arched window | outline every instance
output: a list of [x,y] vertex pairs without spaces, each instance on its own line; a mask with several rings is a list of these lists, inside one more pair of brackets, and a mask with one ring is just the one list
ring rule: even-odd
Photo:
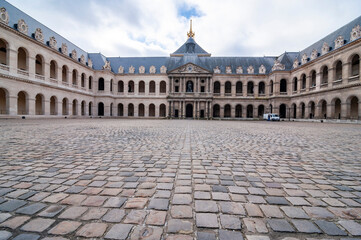
[[150,104],[149,107],[149,117],[155,117],[155,105],[154,104]]
[[306,89],[306,76],[304,73],[301,77],[302,83],[302,88],[300,89]]
[[324,84],[328,83],[328,68],[329,67],[325,66],[322,68],[321,83]]
[[250,82],[247,83],[247,95],[253,95],[254,93],[254,83],[250,81]]
[[78,77],[78,73],[76,69],[73,69],[72,74],[72,84],[73,86],[77,86],[78,84],[78,80],[77,82]]
[[284,93],[283,94],[287,93],[287,80],[285,79],[281,79],[280,84],[280,93]]
[[18,110],[18,115],[27,115],[28,113],[28,96],[26,92],[22,91],[21,90],[18,94],[18,100],[17,104]]
[[63,98],[62,103],[62,115],[68,115],[68,100],[67,98]]
[[133,81],[129,81],[128,84],[128,93],[134,93],[134,82]]
[[140,117],[144,117],[145,116],[144,112],[145,114],[145,109],[144,104],[139,104],[138,107],[138,116]]
[[156,89],[155,91],[156,86],[154,81],[150,81],[149,86],[149,93],[153,93],[151,94],[155,93]]
[[242,91],[243,85],[241,81],[238,81],[236,84],[236,93],[237,95],[241,95],[243,90]]
[[230,81],[229,81],[228,80],[225,84],[225,94],[229,95],[230,93],[231,95],[232,85]]
[[92,102],[89,102],[89,110],[88,108],[89,112],[88,110],[89,116],[92,116],[93,115],[93,111],[91,110],[93,110],[93,106]]
[[113,79],[111,79],[110,82],[110,91],[112,94],[113,90]]
[[103,78],[99,78],[98,81],[98,91],[104,91],[105,88],[104,83],[104,79]]
[[258,108],[258,118],[262,118],[261,119],[263,118],[264,110],[265,109],[264,105],[259,105]]
[[82,73],[81,76],[81,87],[84,88],[85,86],[85,79],[86,77],[84,73]]
[[165,104],[161,104],[159,107],[159,116],[162,117],[166,117],[166,105]]
[[296,92],[297,92],[298,88],[298,86],[296,85],[298,85],[297,82],[298,84],[298,80],[297,77],[294,77],[293,80],[293,91]]
[[128,116],[130,117],[134,116],[134,106],[131,102],[129,105],[128,103]]
[[220,92],[220,82],[216,81],[215,83],[214,81],[214,89],[213,89],[215,94],[219,94]]
[[123,93],[124,91],[124,85],[123,81],[119,80],[121,81],[118,81],[118,92],[119,92]]
[[224,106],[224,117],[226,118],[230,118],[231,116],[231,106],[228,104]]
[[50,63],[50,78],[55,79],[57,79],[57,64],[53,59]]
[[72,115],[76,116],[77,114],[78,116],[78,101],[75,99],[74,98],[72,105]]
[[360,67],[360,59],[359,55],[356,54],[352,59],[351,64],[351,76],[357,76],[359,75]]
[[165,81],[161,81],[160,84],[160,93],[166,93],[166,82]]
[[287,106],[285,104],[281,104],[279,108],[279,114],[280,118],[286,118],[286,114]]
[[28,56],[27,52],[24,48],[20,47],[18,50],[18,69],[26,71],[28,71]]
[[145,82],[144,81],[140,81],[139,84],[139,88],[138,86],[139,90],[138,89],[139,93],[145,93]]
[[56,115],[58,114],[57,109],[57,98],[54,96],[53,95],[50,99],[50,115]]
[[0,114],[8,114],[8,107],[9,103],[7,102],[9,102],[8,97],[9,99],[9,95],[7,90],[3,88],[0,88]]
[[89,85],[89,90],[93,89],[92,88],[92,84],[93,80],[92,76],[89,76],[89,83],[88,87]]
[[1,39],[0,40],[0,64],[7,65],[8,65],[8,46],[7,42]]
[[247,118],[253,118],[253,105],[248,105],[247,108]]
[[81,115],[84,116],[85,116],[85,111],[86,105],[85,101],[82,101],[81,104]]
[[35,98],[35,114],[38,115],[44,115],[44,96],[41,94],[37,94]]
[[123,116],[124,114],[124,109],[123,104],[119,103],[118,106],[118,114],[116,115],[120,116]]
[[98,116],[104,116],[104,103],[103,102],[99,102],[98,105]]
[[36,54],[35,65],[35,73],[38,75],[44,75],[44,61],[42,56],[38,54],[37,56]]
[[213,107],[213,117],[220,117],[220,106],[217,104],[216,103]]
[[312,88],[316,87],[316,71],[313,70],[311,73],[311,77],[310,88]]
[[242,106],[239,104],[238,104],[235,109],[235,117],[237,118],[241,118],[242,116]]
[[339,60],[336,64],[336,65],[335,69],[336,67],[335,77],[335,81],[340,80],[342,80],[342,62],[340,61]]
[[67,83],[68,81],[68,68],[65,64],[62,68],[62,81],[63,83]]
[[258,88],[259,92],[258,90],[259,95],[264,95],[265,93],[265,84],[263,81],[259,83]]

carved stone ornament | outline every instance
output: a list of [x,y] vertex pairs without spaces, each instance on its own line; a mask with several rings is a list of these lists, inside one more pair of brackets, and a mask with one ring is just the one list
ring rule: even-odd
[[84,64],[85,64],[85,56],[83,55],[81,55],[80,60],[81,63]]
[[3,23],[7,25],[9,22],[9,15],[7,11],[3,6],[1,9],[0,7],[0,19],[1,23]]
[[166,73],[167,69],[164,65],[162,67],[161,65],[160,72],[160,73],[164,73],[162,74]]
[[343,36],[338,36],[334,42],[335,44],[335,49],[336,49],[343,46],[344,44],[344,40]]
[[18,31],[22,33],[27,35],[28,33],[28,26],[23,19],[20,19],[18,22],[17,27]]
[[39,28],[37,28],[34,34],[36,40],[43,43],[44,41],[44,37],[41,29]]
[[88,59],[88,67],[92,68],[93,66],[92,60],[89,58]]
[[247,69],[247,73],[250,74],[254,74],[254,67],[253,66],[249,66]]
[[329,52],[330,48],[328,44],[329,43],[324,42],[322,48],[322,55],[323,55]]
[[110,61],[108,61],[106,60],[104,65],[103,68],[105,70],[109,70],[110,72],[111,68]]
[[219,67],[217,65],[216,68],[213,69],[214,73],[219,74],[221,73],[221,71]]
[[296,58],[293,63],[293,68],[297,68],[299,65],[299,60]]
[[316,49],[313,49],[312,53],[311,54],[311,60],[313,60],[317,58],[318,57],[318,53]]
[[350,34],[350,41],[351,41],[355,40],[361,37],[361,29],[360,25],[356,25],[358,26],[355,26],[352,30]]
[[62,43],[61,50],[62,53],[66,55],[68,55],[68,49],[66,43]]
[[226,66],[226,74],[231,74],[232,72],[232,70],[230,66]]
[[57,42],[54,36],[53,36],[49,38],[49,45],[51,48],[56,49],[57,47]]
[[119,74],[124,74],[124,67],[123,66],[119,66],[118,71]]
[[239,66],[238,68],[237,66],[236,73],[239,74],[243,74],[243,70],[241,66]]
[[282,63],[278,60],[276,60],[275,59],[274,64],[272,68],[272,71],[281,70],[285,70],[285,66],[284,64],[280,64]]
[[303,64],[307,63],[308,59],[307,55],[305,52],[302,56],[301,63]]
[[130,74],[134,74],[135,70],[134,66],[130,66],[129,68],[129,72]]
[[145,72],[145,67],[144,66],[140,66],[139,68],[139,72],[140,74],[144,74]]
[[75,49],[73,51],[72,49],[71,56],[74,60],[77,60],[77,53]]
[[265,74],[266,73],[266,69],[264,65],[262,64],[259,68],[259,74]]
[[155,74],[156,72],[156,67],[155,66],[151,66],[149,70],[149,71],[151,74]]

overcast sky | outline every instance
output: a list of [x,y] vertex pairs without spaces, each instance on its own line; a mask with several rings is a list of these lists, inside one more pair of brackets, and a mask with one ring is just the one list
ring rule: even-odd
[[196,42],[204,49],[214,56],[277,56],[286,51],[300,51],[313,43],[359,16],[361,12],[361,0],[355,0],[188,0],[27,0],[9,0],[7,1],[88,52],[100,52],[109,57],[120,56],[124,57],[137,56],[167,56],[183,44],[187,38],[186,33],[189,29],[189,19],[193,19],[193,28]]

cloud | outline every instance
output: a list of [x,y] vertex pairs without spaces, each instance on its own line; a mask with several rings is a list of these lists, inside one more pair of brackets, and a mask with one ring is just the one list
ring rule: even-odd
[[108,0],[103,1],[97,0],[81,1],[65,0],[60,1],[52,0],[34,0],[30,1],[16,0],[9,0],[9,2],[85,50],[89,52],[101,52],[107,56],[167,56],[181,46],[186,40],[186,34],[189,29],[189,19],[193,18],[193,29],[196,33],[195,39],[203,48],[214,56],[261,56],[266,55],[277,56],[286,51],[300,51],[328,34],[359,16],[361,6],[357,0],[345,0],[341,2],[336,0],[296,0],[292,1],[282,0],[245,0],[241,1],[225,0],[175,0],[171,1],[155,0],[124,0],[120,1]]

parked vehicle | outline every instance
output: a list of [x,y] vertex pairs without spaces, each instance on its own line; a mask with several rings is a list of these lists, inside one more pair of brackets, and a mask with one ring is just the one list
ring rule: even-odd
[[274,114],[270,113],[272,114],[265,114],[263,115],[263,119],[269,121],[280,121],[280,118],[278,114]]

